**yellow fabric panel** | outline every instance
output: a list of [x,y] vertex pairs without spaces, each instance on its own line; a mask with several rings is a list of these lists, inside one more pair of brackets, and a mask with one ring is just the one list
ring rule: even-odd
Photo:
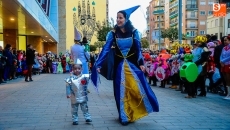
[[125,85],[124,100],[124,110],[128,118],[129,122],[134,122],[136,120],[140,119],[140,118],[145,116],[148,115],[143,101],[143,97],[140,93],[140,91],[138,87],[138,82],[136,81],[129,68],[127,61],[124,61],[124,66],[125,80],[124,87]]

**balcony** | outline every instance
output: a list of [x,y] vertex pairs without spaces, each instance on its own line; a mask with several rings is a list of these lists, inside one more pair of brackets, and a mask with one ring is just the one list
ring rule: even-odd
[[153,7],[155,8],[164,7],[166,5],[162,4],[157,4]]
[[198,20],[198,16],[196,15],[186,15],[186,19],[189,20]]
[[159,28],[159,26],[155,26],[154,30],[164,29],[165,27],[164,26],[160,26]]
[[169,15],[171,19],[177,17],[178,15],[178,10],[174,10],[176,11],[172,11]]
[[190,4],[186,5],[186,10],[198,10],[198,6],[194,4]]
[[178,6],[178,1],[174,1],[176,2],[170,3],[169,8],[170,9],[171,9]]
[[153,11],[153,14],[164,14],[164,10],[163,9],[161,10],[157,10]]
[[196,25],[187,25],[186,28],[188,30],[197,30],[198,28],[198,26]]
[[164,18],[160,18],[162,19],[157,19],[153,22],[163,22],[164,20]]
[[170,27],[174,27],[174,26],[178,25],[178,20],[176,18],[175,20],[171,20],[170,23]]
[[187,40],[192,40],[198,35],[189,35],[187,36],[186,37]]
[[[156,44],[159,44],[159,39],[155,39],[152,41]],[[161,38],[160,42],[161,44],[164,43],[164,39]]]

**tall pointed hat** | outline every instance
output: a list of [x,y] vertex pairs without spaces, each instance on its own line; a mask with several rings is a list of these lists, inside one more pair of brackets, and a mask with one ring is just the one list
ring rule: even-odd
[[81,40],[81,36],[80,32],[75,28],[77,27],[74,27],[74,40],[80,41]]
[[82,61],[81,63],[80,59],[76,59],[74,63],[74,64],[78,65],[82,65]]
[[126,21],[128,21],[132,13],[140,7],[140,5],[138,5],[124,10],[118,11],[121,12],[125,12],[126,14]]

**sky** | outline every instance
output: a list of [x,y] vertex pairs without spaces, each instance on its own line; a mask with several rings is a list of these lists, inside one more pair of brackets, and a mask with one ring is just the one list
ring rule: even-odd
[[147,26],[146,15],[146,9],[149,4],[149,2],[152,0],[109,0],[109,17],[110,19],[113,18],[116,25],[116,19],[117,13],[118,11],[126,9],[137,5],[141,5],[141,7],[136,10],[131,16],[130,19],[134,27],[140,31],[142,33],[146,30]]

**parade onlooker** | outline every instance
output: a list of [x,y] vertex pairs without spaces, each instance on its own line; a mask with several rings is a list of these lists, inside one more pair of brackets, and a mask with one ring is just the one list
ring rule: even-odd
[[220,72],[221,80],[225,89],[225,92],[222,94],[220,95],[227,96],[228,91],[226,86],[226,82],[224,78],[222,71],[221,73],[221,68],[220,59],[221,53],[225,45],[224,42],[224,40],[226,36],[225,36],[221,38],[221,43],[220,41],[221,45],[220,43],[219,45],[215,47],[214,52],[214,57],[213,55],[214,59],[214,60],[216,67],[217,68],[218,68]]
[[13,66],[13,56],[11,52],[12,48],[10,44],[7,44],[5,47],[5,49],[3,54],[6,58],[7,56],[6,63],[4,70],[4,81],[10,80],[9,79],[9,78],[12,66]]
[[223,99],[227,99],[230,100],[230,37],[225,37],[224,40],[225,47],[223,48],[220,58],[221,70],[224,76],[226,82],[227,90],[228,88],[228,93],[226,97]]
[[[25,80],[26,82],[33,81],[32,78],[32,67],[34,63],[35,65],[35,60],[34,62],[35,58],[35,50],[34,50],[32,45],[30,44],[28,45],[27,46],[26,57],[26,61],[28,69],[28,72],[26,76],[25,75]],[[28,79],[29,77],[29,81]]]
[[3,79],[3,76],[4,68],[6,63],[7,57],[6,58],[3,54],[3,50],[1,45],[0,48],[0,83],[5,83],[7,82],[3,81],[2,77]]

